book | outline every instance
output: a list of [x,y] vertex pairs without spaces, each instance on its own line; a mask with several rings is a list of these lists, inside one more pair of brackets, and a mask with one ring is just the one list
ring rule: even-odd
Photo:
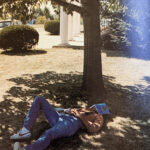
[[98,113],[102,115],[105,114],[110,114],[109,110],[106,104],[104,103],[100,103],[102,104],[95,104],[91,106],[92,107],[90,108],[95,107]]

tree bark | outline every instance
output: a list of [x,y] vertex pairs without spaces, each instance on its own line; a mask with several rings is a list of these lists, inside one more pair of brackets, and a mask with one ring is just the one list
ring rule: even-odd
[[84,33],[84,62],[83,81],[83,87],[86,92],[87,90],[87,92],[89,99],[89,103],[97,102],[104,98],[104,87],[102,75],[102,71],[101,54],[101,46],[100,29],[100,25],[99,6],[99,0],[81,0],[82,6],[86,13],[83,13]]

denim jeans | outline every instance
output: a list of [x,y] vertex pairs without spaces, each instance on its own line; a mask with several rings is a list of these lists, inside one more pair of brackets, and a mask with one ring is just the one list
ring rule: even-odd
[[29,130],[31,129],[37,117],[40,110],[41,109],[46,117],[51,127],[51,128],[47,130],[32,144],[25,147],[23,148],[26,150],[43,150],[46,148],[47,148],[51,141],[57,138],[63,137],[67,137],[72,135],[75,134],[78,129],[81,128],[82,124],[80,120],[72,115],[67,114],[59,113],[42,97],[41,96],[37,96],[32,104],[32,105],[25,119],[24,123],[24,127],[25,127]]

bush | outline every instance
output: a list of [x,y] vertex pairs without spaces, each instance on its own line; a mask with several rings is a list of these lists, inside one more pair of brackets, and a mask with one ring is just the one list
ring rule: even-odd
[[45,16],[39,16],[38,18],[37,16],[36,23],[37,24],[44,24],[46,21],[47,20]]
[[44,26],[45,30],[46,31],[52,33],[50,34],[58,35],[59,34],[60,26],[60,22],[57,20],[50,20],[52,21],[47,21]]
[[0,48],[6,50],[12,50],[17,51],[30,49],[35,45],[38,43],[39,39],[39,35],[37,31],[33,28],[29,26],[25,25],[13,25],[15,26],[10,26],[3,28],[0,32]]
[[102,46],[104,49],[111,50],[115,50],[117,47],[117,45],[114,41],[113,43],[112,35],[112,31],[109,29],[105,30],[104,30],[101,35],[102,42]]

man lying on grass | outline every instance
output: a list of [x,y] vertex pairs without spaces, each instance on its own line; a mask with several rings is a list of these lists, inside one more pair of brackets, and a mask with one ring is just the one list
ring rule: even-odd
[[51,141],[57,138],[64,137],[72,136],[74,134],[81,128],[85,128],[90,132],[98,132],[101,128],[103,124],[103,117],[97,111],[95,107],[85,108],[74,108],[66,109],[62,112],[60,113],[54,108],[49,104],[47,100],[40,96],[37,96],[32,104],[32,105],[24,121],[24,123],[22,129],[16,134],[11,136],[10,139],[16,141],[18,141],[30,139],[31,135],[30,131],[37,117],[40,110],[41,108],[44,113],[44,114],[48,121],[51,127],[51,128],[47,130],[40,136],[38,140],[37,140],[33,143],[32,144],[22,148],[18,145],[19,146],[15,149],[18,150],[43,150],[48,147]]

